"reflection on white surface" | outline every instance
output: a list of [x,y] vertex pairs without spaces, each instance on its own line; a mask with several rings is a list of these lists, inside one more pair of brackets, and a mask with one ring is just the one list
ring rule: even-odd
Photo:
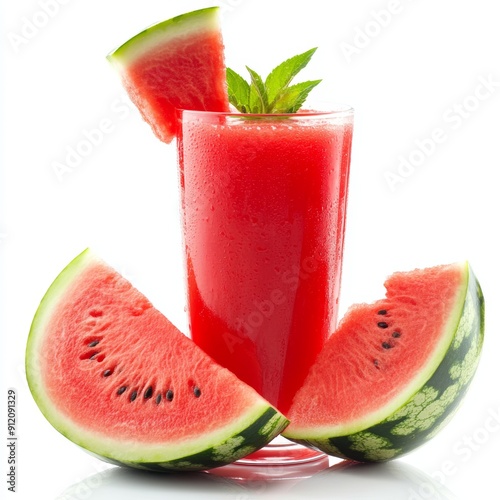
[[241,500],[264,499],[269,498],[306,499],[365,500],[414,500],[437,499],[452,500],[458,498],[442,485],[420,470],[403,462],[396,461],[384,464],[368,465],[343,462],[324,468],[326,462],[289,469],[269,467],[269,476],[265,478],[265,471],[256,469],[251,466],[229,466],[210,473],[185,473],[165,474],[121,468],[111,468],[103,472],[88,477],[64,491],[56,500],[107,500],[115,498],[122,500],[157,500],[170,498],[175,500],[212,498]]
[[403,462],[397,461],[380,464],[362,464],[345,461],[337,464],[305,481],[298,484],[287,498],[325,498],[367,500],[417,500],[435,499],[457,500],[456,496],[441,484],[422,471]]

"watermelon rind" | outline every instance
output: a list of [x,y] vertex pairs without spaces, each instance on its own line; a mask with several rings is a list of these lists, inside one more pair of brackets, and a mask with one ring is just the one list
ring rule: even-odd
[[114,65],[128,64],[137,59],[157,46],[158,41],[166,42],[167,40],[194,33],[200,29],[219,30],[218,7],[209,7],[180,15],[154,25],[147,28],[131,38],[107,55],[107,59]]
[[[484,339],[484,297],[479,284],[467,261],[463,265],[463,293],[458,294],[456,306],[443,333],[444,340],[431,361],[423,371],[426,380],[417,379],[411,385],[411,394],[402,405],[400,401],[376,413],[374,423],[374,414],[370,415],[365,422],[359,421],[339,427],[331,428],[302,428],[285,429],[283,435],[293,441],[322,451],[336,457],[363,462],[382,462],[402,456],[425,443],[439,432],[455,414],[469,387],[478,365]],[[408,388],[404,394],[408,394]]]
[[42,299],[32,322],[26,349],[26,376],[31,393],[41,412],[54,428],[70,440],[95,456],[109,463],[143,469],[165,471],[185,470],[189,471],[204,470],[229,464],[265,446],[288,425],[288,420],[264,399],[257,395],[254,401],[239,418],[224,427],[208,433],[201,430],[197,437],[188,441],[182,441],[155,443],[141,443],[133,438],[119,441],[102,434],[97,435],[77,424],[67,415],[54,405],[44,386],[40,363],[40,347],[52,315],[68,289],[84,269],[96,261],[103,262],[88,248],[70,262],[56,278]]

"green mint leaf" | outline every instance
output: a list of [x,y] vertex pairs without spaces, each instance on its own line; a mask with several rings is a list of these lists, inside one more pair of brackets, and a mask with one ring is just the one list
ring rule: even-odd
[[273,69],[266,79],[265,84],[268,94],[270,103],[273,103],[279,99],[281,95],[289,85],[292,80],[309,62],[312,56],[318,48],[313,48],[303,53],[290,58],[286,60]]
[[268,113],[268,97],[266,88],[262,79],[257,73],[247,66],[246,67],[251,77],[249,107],[251,113]]
[[249,108],[250,86],[244,78],[230,68],[226,68],[226,77],[227,81],[229,102],[241,112],[244,113],[248,112]]
[[293,85],[289,85],[293,79],[308,63],[315,52],[316,47],[303,53],[290,58],[274,68],[264,81],[259,74],[247,66],[246,67],[250,75],[250,83],[232,69],[227,68],[226,74],[229,102],[242,113],[256,113],[260,114],[275,113],[295,113],[300,109],[310,92],[322,80],[312,80]]
[[313,80],[304,82],[287,87],[280,95],[278,99],[274,104],[273,108],[270,112],[274,113],[296,113],[301,107],[305,101],[310,91],[322,81],[320,80]]

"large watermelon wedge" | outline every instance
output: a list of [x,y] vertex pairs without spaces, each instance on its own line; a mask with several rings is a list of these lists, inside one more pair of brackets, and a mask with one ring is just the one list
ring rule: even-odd
[[484,329],[484,302],[479,284],[467,263],[463,263],[393,274],[386,282],[386,298],[371,304],[352,306],[321,352],[305,383],[296,395],[288,416],[292,422],[283,434],[290,439],[319,449],[335,456],[360,461],[384,461],[404,454],[424,443],[438,432],[454,413],[466,391],[475,372],[483,343]]
[[72,441],[109,462],[154,470],[201,470],[230,463],[265,445],[283,429],[288,420],[252,389],[213,361],[189,339],[177,330],[137,289],[87,249],[76,258],[60,273],[43,298],[34,318],[27,344],[26,359],[27,379],[35,401],[49,422],[60,432]]
[[229,111],[222,36],[218,16],[218,7],[211,7],[187,13],[157,24],[141,32],[126,42],[107,56],[109,60],[121,76],[122,82],[131,99],[160,140],[170,144],[176,133],[176,109],[219,111]]

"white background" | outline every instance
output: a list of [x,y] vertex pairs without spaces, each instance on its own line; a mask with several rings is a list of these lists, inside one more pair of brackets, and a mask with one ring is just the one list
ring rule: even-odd
[[[498,216],[500,212],[497,169],[500,165],[500,88],[498,4],[495,0],[335,0],[279,1],[259,0],[189,1],[143,0],[26,0],[1,2],[1,217],[0,221],[2,369],[1,435],[6,434],[6,392],[10,386],[18,391],[18,477],[16,495],[6,491],[7,450],[0,453],[1,497],[22,499],[85,498],[236,498],[308,496],[312,498],[474,498],[479,485],[492,487],[490,498],[498,498],[497,451],[500,441],[500,397],[498,393],[499,319]],[[319,49],[302,77],[325,79],[315,92],[320,99],[351,104],[356,112],[341,313],[350,303],[374,300],[384,294],[382,284],[390,272],[468,259],[483,286],[487,308],[486,342],[480,367],[463,406],[450,425],[429,444],[388,466],[329,471],[287,491],[287,482],[246,487],[184,479],[155,478],[116,470],[103,476],[91,477],[107,467],[59,435],[44,419],[31,398],[23,373],[24,349],[33,313],[46,289],[65,264],[90,245],[140,289],[185,332],[184,295],[180,239],[175,148],[158,142],[130,105],[105,57],[107,53],[144,27],[187,11],[216,4],[223,6],[223,30],[227,64],[243,74],[245,63],[265,75],[279,61],[317,45]],[[65,163],[69,148],[77,148],[96,127],[106,128],[101,139],[71,171],[57,174],[54,164]],[[397,171],[404,158],[414,166]],[[391,187],[388,172],[399,182]]]

